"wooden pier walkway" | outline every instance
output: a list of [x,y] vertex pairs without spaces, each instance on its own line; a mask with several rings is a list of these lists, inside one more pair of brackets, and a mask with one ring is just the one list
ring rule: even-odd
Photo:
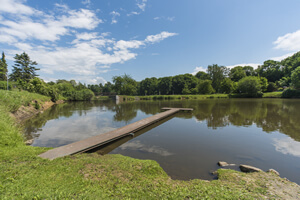
[[85,152],[103,145],[131,134],[140,130],[159,121],[180,111],[190,111],[194,109],[188,108],[166,108],[166,107],[162,110],[168,110],[163,112],[141,120],[125,126],[109,132],[95,136],[76,142],[63,146],[53,149],[39,155],[40,157],[52,160],[59,157],[63,157],[69,155],[73,155],[73,154]]

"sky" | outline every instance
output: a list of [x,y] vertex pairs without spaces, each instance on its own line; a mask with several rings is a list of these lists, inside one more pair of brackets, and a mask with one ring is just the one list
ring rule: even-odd
[[75,80],[82,83],[93,84],[111,82],[113,76],[118,76],[126,74],[138,81],[152,77],[162,77],[188,73],[194,74],[198,71],[206,71],[208,65],[216,64],[232,68],[238,65],[249,65],[256,67],[268,59],[281,60],[300,50],[300,0],[294,0],[160,0],[34,0],[0,0],[0,50],[5,53],[10,73],[14,62],[14,55],[26,52],[32,60],[38,63],[40,77],[46,81],[54,81],[58,79]]

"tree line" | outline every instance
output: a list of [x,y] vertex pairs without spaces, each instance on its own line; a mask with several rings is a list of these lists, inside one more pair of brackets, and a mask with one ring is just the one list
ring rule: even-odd
[[77,101],[90,100],[94,97],[94,93],[84,84],[78,83],[74,80],[66,81],[68,80],[58,80],[55,82],[46,82],[38,77],[37,71],[40,69],[36,67],[38,65],[37,62],[31,60],[27,53],[23,52],[22,54],[16,54],[14,58],[16,63],[13,66],[12,73],[8,75],[7,64],[5,59],[5,55],[3,52],[0,64],[0,89],[7,89],[7,79],[9,79],[9,84],[8,88],[11,90],[12,89],[26,90],[30,92],[38,93],[43,95],[50,96],[52,101],[56,101],[59,99]]
[[[125,74],[121,76],[113,76],[113,83],[108,82],[107,84],[111,86],[109,92],[123,95],[165,95],[210,94],[216,93],[235,94],[241,97],[261,97],[263,92],[283,91],[285,88],[284,97],[288,97],[299,96],[300,82],[300,51],[292,56],[280,61],[268,60],[266,61],[256,69],[250,66],[237,66],[230,69],[224,66],[220,66],[216,64],[209,65],[206,72],[199,71],[196,75],[186,74],[158,78],[154,77],[145,79],[139,82],[135,80],[129,75]],[[89,85],[88,87],[94,92],[99,94],[104,93],[104,87],[101,83],[100,85]],[[106,87],[105,92],[108,92]]]
[[283,91],[283,97],[300,97],[300,52],[296,53],[292,56],[281,61],[267,60],[256,69],[250,66],[237,66],[230,69],[226,67],[215,64],[208,66],[206,72],[199,71],[196,75],[188,74],[184,74],[158,78],[154,77],[145,79],[141,81],[136,81],[129,75],[114,76],[111,82],[89,85],[78,83],[74,80],[58,80],[54,82],[45,83],[42,79],[39,79],[36,70],[38,72],[37,63],[31,60],[25,52],[20,55],[16,54],[12,72],[8,77],[7,70],[7,66],[4,53],[2,53],[2,57],[0,61],[0,88],[6,89],[4,81],[8,78],[12,83],[16,83],[16,87],[33,92],[35,92],[50,96],[53,100],[61,98],[68,100],[90,100],[95,95],[113,95],[117,94],[124,95],[178,95],[201,94],[212,94],[216,93],[233,94],[242,97],[261,97],[263,92]]

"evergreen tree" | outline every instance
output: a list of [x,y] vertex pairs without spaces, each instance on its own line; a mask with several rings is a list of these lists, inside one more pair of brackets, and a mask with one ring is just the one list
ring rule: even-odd
[[8,70],[7,69],[7,65],[4,52],[2,52],[2,57],[0,61],[0,81],[6,81],[7,79],[7,74]]
[[27,82],[37,76],[36,71],[40,69],[34,66],[38,64],[34,61],[30,60],[30,57],[24,51],[22,54],[18,55],[17,53],[15,57],[14,56],[15,61],[15,65],[13,67],[12,73],[10,77],[12,79],[10,80],[16,81],[21,80]]

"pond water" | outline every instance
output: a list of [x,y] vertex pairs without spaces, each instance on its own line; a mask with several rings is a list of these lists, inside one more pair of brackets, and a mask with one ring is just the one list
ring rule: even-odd
[[57,147],[110,131],[161,112],[161,107],[177,107],[194,108],[193,112],[180,112],[137,133],[134,137],[126,137],[95,151],[101,154],[120,154],[140,159],[149,159],[157,161],[164,170],[174,179],[188,180],[198,178],[210,180],[215,178],[211,173],[219,168],[216,162],[221,161],[237,164],[233,169],[238,169],[239,164],[248,164],[266,170],[274,168],[284,177],[300,184],[300,100],[272,99],[210,99],[206,100],[158,101],[148,101],[130,102],[118,104],[112,101],[74,102],[56,105],[26,122],[24,131],[28,138],[34,138],[33,146],[50,147]]

